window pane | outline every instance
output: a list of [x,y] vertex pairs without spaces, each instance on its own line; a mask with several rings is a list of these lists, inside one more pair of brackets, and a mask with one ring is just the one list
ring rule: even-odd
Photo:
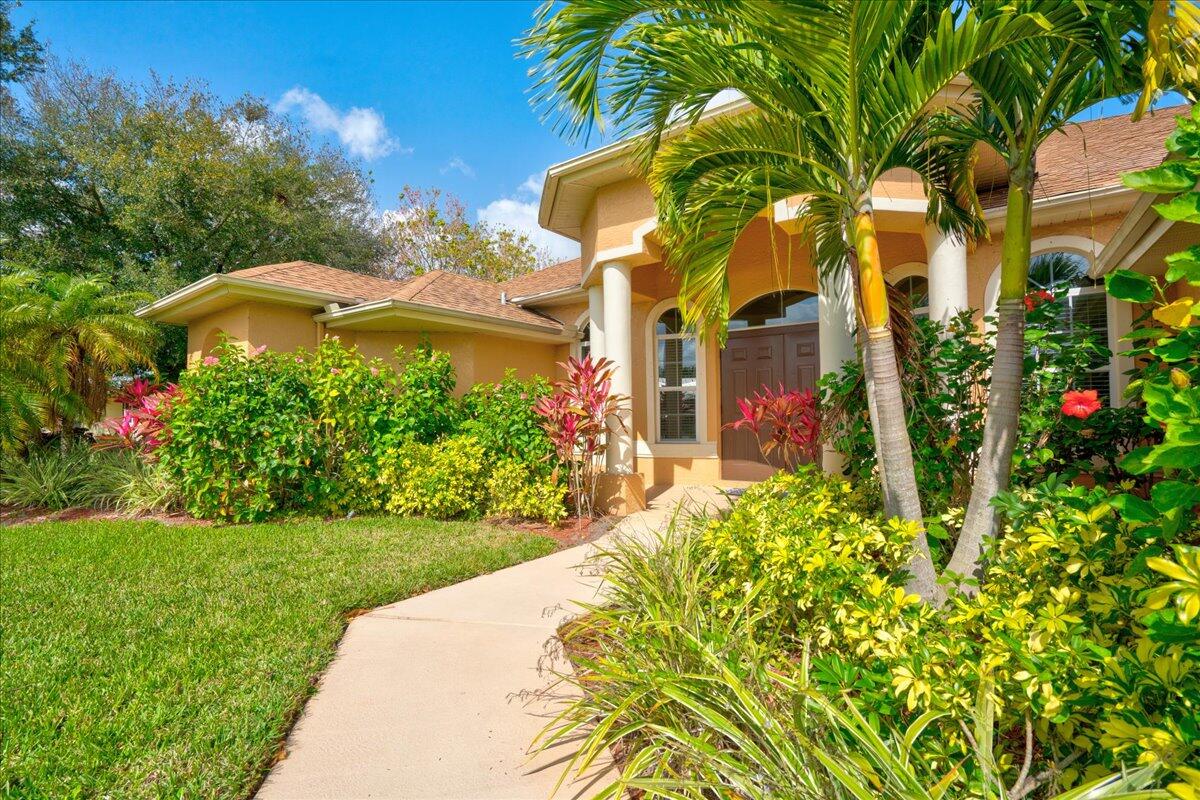
[[658,386],[665,387],[696,386],[696,341],[690,338],[667,338],[658,340],[657,354]]
[[894,285],[901,293],[907,297],[912,309],[926,308],[929,304],[929,297],[928,282],[926,278],[919,276],[910,276],[897,281]]
[[673,334],[678,334],[683,332],[682,318],[678,309],[669,309],[662,314],[659,318],[656,325],[656,335]]
[[1111,390],[1110,384],[1111,376],[1106,365],[1104,368],[1088,373],[1075,381],[1075,388],[1081,390],[1093,389],[1097,391],[1099,397],[1106,406],[1109,402]]
[[1031,288],[1059,292],[1071,288],[1079,288],[1099,285],[1099,281],[1086,277],[1091,262],[1083,256],[1076,253],[1064,252],[1051,252],[1037,255],[1031,258],[1029,272],[1029,284]]
[[[1090,335],[1098,346],[1107,348],[1108,344],[1106,294],[1097,292],[1091,292],[1084,294],[1074,294],[1067,297],[1064,302],[1064,325],[1066,330],[1077,332],[1083,335]],[[1093,367],[1107,366],[1109,359],[1099,358]]]
[[694,441],[696,437],[696,398],[694,390],[667,390],[659,391],[659,435],[661,440],[679,440]]
[[732,315],[729,322],[730,329],[812,322],[818,320],[818,303],[817,296],[809,292],[794,290],[788,290],[765,295],[749,302]]
[[591,352],[591,327],[590,320],[584,320],[582,323],[582,335],[579,346],[580,358],[582,360],[589,356]]

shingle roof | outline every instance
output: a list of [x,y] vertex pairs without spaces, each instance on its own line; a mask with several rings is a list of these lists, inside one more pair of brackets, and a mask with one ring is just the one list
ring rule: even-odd
[[562,330],[562,324],[557,320],[513,304],[500,302],[501,286],[492,282],[457,274],[440,271],[434,271],[399,282],[388,296],[393,299],[418,303],[439,308],[489,316],[497,319],[540,326],[557,331]]
[[527,297],[579,286],[582,276],[581,260],[576,258],[551,265],[541,269],[518,276],[500,284],[501,289],[511,298]]
[[265,265],[230,272],[230,276],[268,284],[322,293],[365,302],[393,299],[515,322],[540,326],[556,332],[563,328],[558,320],[515,305],[500,302],[501,285],[488,281],[441,271],[434,271],[402,280],[394,280],[365,275],[306,261],[295,261]]
[[373,300],[387,297],[396,287],[398,282],[335,268],[309,261],[293,261],[283,263],[263,265],[229,272],[229,276],[247,279],[299,289],[364,300]]
[[[1176,115],[1187,112],[1187,106],[1178,106],[1159,110],[1134,124],[1126,114],[1112,116],[1067,126],[1062,133],[1052,134],[1037,151],[1037,181],[1033,192],[1036,199],[1120,185],[1121,172],[1151,167],[1161,163],[1166,154],[1164,140],[1174,128]],[[980,187],[980,200],[984,208],[1000,207],[1006,203],[1007,185],[998,183],[994,186]]]

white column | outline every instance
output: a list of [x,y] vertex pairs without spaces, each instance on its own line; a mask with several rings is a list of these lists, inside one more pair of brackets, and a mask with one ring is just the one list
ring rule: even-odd
[[609,472],[629,474],[633,472],[632,427],[631,399],[633,388],[631,326],[632,310],[631,269],[629,265],[621,262],[609,262],[602,265],[604,355],[615,364],[612,382],[612,393],[625,396],[619,415],[625,429],[616,424],[610,426],[606,463]]
[[[840,371],[842,364],[857,357],[855,337],[856,315],[851,276],[847,267],[821,279],[818,294],[819,365],[821,374]],[[828,472],[840,471],[843,461],[842,456],[826,445],[822,457],[822,468]]]
[[927,252],[929,301],[929,319],[945,324],[954,316],[968,308],[967,281],[967,245],[962,237],[945,235],[934,225],[927,224],[923,233]]
[[590,341],[590,350],[594,361],[605,356],[604,313],[604,290],[601,283],[588,288]]

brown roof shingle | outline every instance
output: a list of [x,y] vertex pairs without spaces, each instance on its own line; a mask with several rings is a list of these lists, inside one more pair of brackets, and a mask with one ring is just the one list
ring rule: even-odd
[[513,278],[500,284],[500,288],[511,298],[527,297],[579,286],[582,276],[581,259],[575,258],[548,266]]
[[445,309],[483,315],[497,319],[543,327],[557,332],[562,330],[562,324],[557,320],[510,303],[500,303],[501,285],[484,280],[442,271],[433,271],[402,281],[388,297],[398,300],[412,302]]
[[263,265],[229,272],[228,276],[253,280],[271,284],[362,300],[374,300],[389,296],[396,288],[399,282],[344,270],[306,261],[293,261],[283,263]]
[[[1039,199],[1120,185],[1122,172],[1152,167],[1162,162],[1166,154],[1164,143],[1167,136],[1174,128],[1176,115],[1187,112],[1187,106],[1178,106],[1158,110],[1135,124],[1124,114],[1068,125],[1059,133],[1052,134],[1037,151],[1037,180],[1034,191],[1034,199]],[[1001,181],[993,185],[979,187],[979,196],[984,209],[1006,205],[1007,185]]]

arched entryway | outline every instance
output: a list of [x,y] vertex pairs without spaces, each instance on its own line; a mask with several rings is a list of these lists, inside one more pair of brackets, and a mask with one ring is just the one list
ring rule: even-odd
[[[819,374],[818,299],[815,293],[799,290],[784,290],[763,295],[745,304],[730,317],[728,340],[720,355],[721,416],[722,426],[741,417],[736,400],[751,395],[765,385],[774,389],[782,384],[786,389],[815,390]],[[781,465],[764,460],[754,434],[744,431],[721,430],[722,477],[731,480],[759,480],[769,476]]]

